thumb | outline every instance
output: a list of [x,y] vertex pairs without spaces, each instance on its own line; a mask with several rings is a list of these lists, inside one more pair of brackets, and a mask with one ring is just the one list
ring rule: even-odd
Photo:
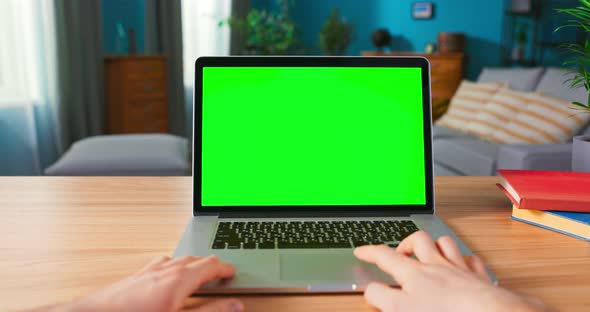
[[244,306],[239,300],[235,299],[224,299],[210,302],[193,309],[187,310],[194,312],[239,312],[244,311]]

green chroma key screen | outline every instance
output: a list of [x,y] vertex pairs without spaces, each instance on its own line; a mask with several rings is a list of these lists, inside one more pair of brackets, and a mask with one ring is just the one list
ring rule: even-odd
[[202,118],[202,155],[201,206],[350,205],[399,205],[426,204],[421,68],[356,67],[203,67]]

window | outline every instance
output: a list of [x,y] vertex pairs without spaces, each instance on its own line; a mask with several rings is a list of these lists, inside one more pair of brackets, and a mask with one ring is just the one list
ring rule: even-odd
[[33,0],[1,0],[0,5],[0,57],[0,105],[30,102],[39,97],[39,84],[37,72],[39,65],[39,40],[43,40],[36,30],[37,24],[35,17],[37,10],[37,3]]
[[227,20],[231,13],[231,0],[182,0],[183,46],[184,80],[185,86],[192,86],[194,82],[194,62],[200,56],[229,55],[230,31],[228,25],[219,26],[219,22]]

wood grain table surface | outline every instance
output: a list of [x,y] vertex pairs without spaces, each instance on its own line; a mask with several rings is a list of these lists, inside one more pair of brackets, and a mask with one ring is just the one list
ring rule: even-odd
[[[0,177],[0,311],[24,309],[73,299],[105,286],[135,271],[157,255],[171,255],[191,217],[191,181],[188,177]],[[496,187],[497,177],[436,177],[436,197],[437,213],[475,253],[481,256],[498,278],[503,287],[539,298],[563,311],[590,311],[590,244],[570,237],[508,219],[512,206]],[[366,311],[370,309],[361,295],[269,295],[242,297],[248,311],[329,311]],[[210,298],[197,298],[197,304]]]

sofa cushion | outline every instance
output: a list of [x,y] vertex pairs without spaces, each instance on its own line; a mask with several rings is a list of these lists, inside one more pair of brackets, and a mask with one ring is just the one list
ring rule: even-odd
[[590,114],[572,114],[572,105],[567,101],[537,93],[529,93],[526,98],[526,106],[515,114],[505,126],[496,130],[490,139],[498,143],[511,144],[540,144],[563,143],[567,142],[587,124],[590,119]]
[[446,167],[440,164],[436,163],[435,162],[433,169],[434,175],[437,176],[461,176],[462,174],[458,172]]
[[134,134],[132,135],[109,135],[90,137],[77,142],[54,164],[45,170],[46,175],[61,176],[78,176],[83,175],[98,176],[152,176],[187,175],[189,169],[187,157],[187,139],[167,134]]
[[496,168],[500,169],[538,170],[552,170],[571,171],[572,148],[572,144],[536,144],[534,145],[503,145],[499,147]]
[[433,154],[435,164],[446,167],[449,170],[459,172],[464,175],[474,175],[485,176],[494,174],[497,153],[499,146],[494,143],[477,139],[451,139],[444,138],[433,141]]
[[525,92],[511,90],[504,88],[494,95],[480,110],[467,125],[467,131],[479,137],[488,139],[491,138],[498,129],[505,127],[513,117],[513,116],[526,107],[529,93]]
[[534,91],[543,72],[543,67],[529,68],[489,68],[487,67],[483,69],[478,78],[477,82],[498,82],[507,83],[510,88],[521,91]]
[[577,134],[578,135],[590,135],[590,122]]
[[[550,67],[545,70],[537,86],[536,91],[544,94],[562,99],[571,102],[577,102],[586,103],[588,100],[588,92],[583,88],[575,88],[573,89],[564,81],[572,77],[567,71],[561,68]],[[590,135],[590,124],[589,122],[578,134]]]
[[568,71],[558,68],[553,68],[551,67],[546,69],[539,82],[535,90],[544,94],[562,99],[569,102],[573,102],[575,101],[583,103],[587,103],[587,91],[583,88],[579,88],[571,89],[565,81],[572,76],[566,72]]
[[461,84],[451,100],[448,110],[437,122],[437,124],[456,130],[465,131],[467,124],[479,110],[497,91],[505,85],[493,82],[489,83],[475,83],[464,80]]
[[468,133],[449,128],[441,125],[437,125],[435,124],[432,128],[433,135],[433,139],[444,138],[475,138],[475,136]]

